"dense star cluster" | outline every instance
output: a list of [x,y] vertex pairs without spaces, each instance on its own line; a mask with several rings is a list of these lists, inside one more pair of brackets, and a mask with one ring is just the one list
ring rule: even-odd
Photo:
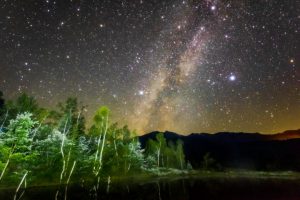
[[194,132],[243,131],[272,133],[288,129],[300,128],[300,75],[299,56],[300,2],[296,0],[263,0],[259,1],[211,0],[168,0],[130,0],[116,1],[108,0],[96,1],[68,0],[64,1],[54,0],[26,1],[2,0],[0,6],[0,86],[6,97],[13,98],[24,92],[34,95],[43,106],[53,107],[59,102],[63,101],[69,96],[75,96],[87,106],[86,115],[91,116],[96,108],[103,104],[111,107],[113,120],[137,130],[139,134],[154,130],[169,130],[184,134]]

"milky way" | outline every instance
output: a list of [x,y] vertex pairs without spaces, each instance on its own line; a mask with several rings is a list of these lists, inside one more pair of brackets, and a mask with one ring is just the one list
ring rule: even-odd
[[86,116],[89,120],[96,108],[102,105],[108,105],[112,111],[111,120],[122,124],[128,124],[131,129],[136,129],[139,135],[154,130],[168,130],[186,134],[194,132],[241,131],[272,133],[300,127],[300,117],[299,20],[300,6],[298,0],[227,1],[223,0],[175,1],[148,0],[108,1],[62,1],[46,0],[44,1],[1,1],[0,6],[0,88],[9,99],[13,99],[21,93],[26,92],[34,96],[45,107],[54,108],[58,102],[64,101],[68,96],[75,96],[87,107]]
[[[178,51],[183,44],[180,40],[182,36],[177,36],[173,42],[174,49],[164,53],[164,57],[159,59],[159,64],[155,72],[150,77],[146,93],[143,98],[146,98],[136,107],[136,111],[133,116],[133,121],[141,131],[156,129],[165,130],[169,127],[174,127],[178,126],[178,122],[175,118],[182,114],[180,109],[191,102],[186,101],[182,101],[183,96],[180,91],[188,82],[191,77],[198,67],[200,67],[203,61],[202,54],[204,53],[207,41],[210,37],[206,31],[205,31],[203,26],[195,27],[195,34],[192,35],[190,40],[187,41],[183,51],[178,54],[173,53]],[[189,25],[187,20],[181,20],[171,23],[175,29],[175,31],[181,33],[185,26]],[[161,48],[163,49],[165,40]],[[184,10],[186,8],[180,8]],[[177,43],[181,43],[178,46]]]

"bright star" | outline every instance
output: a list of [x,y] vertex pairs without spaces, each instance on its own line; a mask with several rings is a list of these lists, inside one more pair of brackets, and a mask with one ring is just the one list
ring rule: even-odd
[[236,80],[236,76],[232,74],[232,75],[229,76],[229,80],[231,81],[235,81]]
[[137,93],[141,96],[145,95],[144,94],[144,91],[142,90],[141,90]]

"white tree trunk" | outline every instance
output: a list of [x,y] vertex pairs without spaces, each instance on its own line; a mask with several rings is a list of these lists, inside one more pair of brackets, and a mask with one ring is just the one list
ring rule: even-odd
[[105,127],[103,138],[102,143],[101,149],[99,157],[99,166],[98,170],[96,174],[96,176],[98,175],[102,167],[103,149],[104,150],[106,136],[108,127],[108,116],[106,116]]
[[17,194],[20,188],[28,173],[28,172],[27,170],[20,182],[15,192],[14,199],[15,200],[17,199]]

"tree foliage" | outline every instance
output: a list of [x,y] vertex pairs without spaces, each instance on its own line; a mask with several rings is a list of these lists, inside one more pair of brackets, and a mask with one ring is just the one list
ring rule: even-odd
[[163,134],[161,133],[160,133],[156,135],[155,140],[149,139],[146,145],[145,149],[147,158],[150,165],[152,168],[153,166],[160,167],[173,168],[184,169],[186,168],[185,157],[183,148],[183,144],[181,140],[176,141],[176,143],[175,143],[171,141],[167,142]]
[[29,113],[25,113],[23,114],[19,114],[15,119],[11,120],[8,127],[8,131],[2,134],[0,138],[1,140],[0,144],[1,154],[0,160],[1,164],[1,168],[2,174],[7,173],[11,173],[18,174],[25,170],[32,170],[37,162],[38,152],[32,149],[33,139],[32,141],[33,127],[38,123],[30,118],[33,116]]
[[[64,184],[68,184],[71,178],[72,181],[97,180],[104,176],[108,177],[113,175],[122,176],[139,173],[146,173],[155,168],[172,168],[185,169],[185,159],[183,149],[183,145],[181,141],[173,142],[168,143],[162,134],[157,134],[155,140],[149,140],[145,149],[142,149],[135,132],[129,130],[128,126],[119,127],[117,123],[110,123],[110,110],[104,106],[99,108],[95,113],[91,127],[86,132],[85,127],[84,106],[80,106],[76,98],[68,98],[66,102],[58,104],[58,110],[48,110],[41,108],[33,97],[23,94],[14,101],[5,102],[0,92],[0,110],[7,111],[3,125],[0,131],[0,183],[13,183],[18,182],[23,178],[28,179],[27,182],[52,182]],[[4,118],[3,111],[0,119]]]
[[203,160],[201,165],[203,170],[210,170],[215,169],[216,165],[216,161],[215,160],[211,155],[209,152],[207,153],[203,156]]
[[84,106],[79,107],[78,109],[79,105],[77,99],[78,98],[68,98],[65,103],[59,103],[58,105],[59,111],[56,112],[54,111],[51,112],[51,116],[58,122],[58,129],[63,132],[65,129],[67,130],[69,135],[75,139],[76,139],[81,136],[84,135],[85,127],[85,119],[83,114]]

